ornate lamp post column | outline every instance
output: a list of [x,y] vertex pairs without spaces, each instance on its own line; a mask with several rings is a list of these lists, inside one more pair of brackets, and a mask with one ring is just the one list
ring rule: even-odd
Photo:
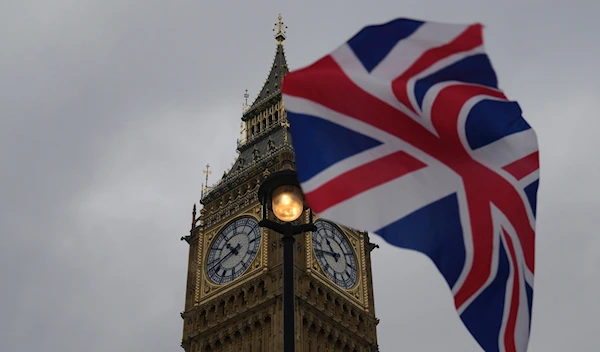
[[[317,230],[313,223],[311,210],[308,224],[293,225],[293,221],[297,220],[307,208],[304,203],[304,196],[300,188],[295,171],[291,170],[282,170],[268,176],[261,185],[258,192],[263,209],[263,215],[259,225],[277,232],[283,235],[283,334],[284,352],[295,352],[295,310],[294,267],[294,235]],[[271,210],[282,223],[276,222],[268,219],[267,210]]]

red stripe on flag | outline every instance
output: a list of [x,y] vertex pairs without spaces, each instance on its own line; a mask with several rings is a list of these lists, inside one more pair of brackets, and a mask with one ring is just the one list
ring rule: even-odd
[[516,324],[519,306],[520,292],[520,270],[521,268],[518,264],[513,243],[510,237],[503,228],[502,230],[504,238],[508,247],[509,257],[513,268],[512,289],[509,314],[506,326],[504,340],[506,352],[516,352],[515,335]]
[[515,161],[514,162],[503,167],[503,169],[512,175],[518,180],[520,180],[526,176],[539,169],[539,152],[535,151],[537,152],[532,153],[525,157]]
[[436,137],[421,125],[387,103],[361,89],[344,73],[336,61],[330,56],[326,56],[308,67],[290,73],[285,76],[282,86],[283,94],[297,97],[309,100],[345,115],[356,119],[404,139],[409,143],[416,146],[427,146],[432,149],[443,145]]
[[320,213],[337,204],[353,197],[363,192],[425,167],[425,164],[402,151],[399,151],[366,164],[344,173],[338,177],[325,183],[320,187],[313,191],[306,194],[307,202],[315,212]]
[[462,145],[456,128],[460,112],[466,102],[474,96],[485,95],[505,99],[503,92],[482,86],[467,84],[458,84],[441,89],[432,108],[432,121],[441,138],[445,142],[443,150],[436,150],[434,154],[439,160],[443,160],[463,178],[467,199],[471,224],[473,245],[475,249],[473,253],[473,266],[479,269],[469,271],[463,285],[455,294],[455,305],[460,307],[471,298],[486,281],[490,274],[493,246],[491,234],[493,230],[491,217],[488,216],[490,203],[495,204],[514,226],[520,241],[525,257],[525,263],[532,273],[534,272],[535,233],[529,222],[525,205],[513,186],[499,174],[470,158]]
[[440,60],[445,59],[454,54],[471,50],[483,44],[482,33],[482,27],[479,23],[470,26],[451,42],[424,52],[418,60],[400,76],[392,81],[392,89],[397,99],[412,110],[417,111],[413,107],[408,97],[407,86],[408,80],[414,77]]

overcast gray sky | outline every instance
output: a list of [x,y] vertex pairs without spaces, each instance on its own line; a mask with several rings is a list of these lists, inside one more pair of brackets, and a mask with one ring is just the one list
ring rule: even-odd
[[[271,29],[280,11],[289,27],[286,53],[292,70],[308,64],[342,44],[365,25],[403,17],[457,23],[483,22],[487,51],[498,74],[502,90],[521,104],[526,118],[537,131],[541,150],[541,184],[539,193],[536,278],[530,352],[600,351],[600,254],[598,181],[600,177],[600,115],[599,60],[600,2],[592,0],[521,0],[485,1],[481,0],[297,1],[101,0],[2,0],[0,10],[0,351],[94,352],[107,351],[179,352],[188,246],[178,239],[189,232],[192,205],[199,197],[204,164],[212,164],[214,181],[234,160],[244,89],[248,88],[253,99],[266,78],[276,48]],[[454,312],[450,294],[441,276],[425,256],[385,245],[381,239],[373,238],[382,247],[374,252],[373,266],[381,351],[480,351]]]

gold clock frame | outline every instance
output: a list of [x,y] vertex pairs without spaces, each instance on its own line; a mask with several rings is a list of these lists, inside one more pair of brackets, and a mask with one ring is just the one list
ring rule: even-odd
[[231,223],[243,217],[249,217],[259,222],[260,220],[256,215],[252,207],[236,215],[235,217],[224,219],[215,224],[201,234],[200,239],[197,262],[202,264],[196,269],[197,281],[198,286],[196,290],[199,297],[197,301],[201,304],[211,299],[215,296],[232,290],[259,275],[267,269],[268,261],[268,251],[269,235],[267,230],[260,228],[261,243],[258,252],[249,267],[237,278],[232,281],[225,284],[217,284],[212,282],[208,277],[205,269],[206,267],[207,254],[204,249],[208,250],[213,241],[218,235],[223,230]]
[[[351,302],[368,311],[369,307],[369,300],[367,280],[366,253],[365,242],[364,236],[361,232],[347,228],[323,218],[321,220],[327,221],[338,227],[351,245],[355,255],[357,264],[357,281],[353,287],[349,289],[342,288],[332,281],[322,269],[314,253],[314,249],[312,243],[312,233],[307,235],[305,240],[306,252],[306,258],[307,274],[322,284],[334,290],[338,293],[348,298]],[[314,221],[321,219],[315,216]]]

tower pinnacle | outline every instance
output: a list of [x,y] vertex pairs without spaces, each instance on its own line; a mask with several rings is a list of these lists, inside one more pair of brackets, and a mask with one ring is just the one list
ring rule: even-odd
[[282,16],[280,13],[278,16],[278,21],[279,22],[275,23],[275,29],[274,27],[273,31],[277,31],[275,35],[275,39],[277,40],[278,44],[282,44],[282,43],[286,38],[285,34],[286,32],[287,27],[282,20]]
[[249,93],[248,95],[248,91],[246,88],[244,96],[245,100],[243,104],[243,110],[244,114],[249,108],[248,101]]
[[281,86],[284,76],[289,72],[284,51],[283,42],[286,38],[285,34],[287,27],[282,20],[281,14],[279,14],[278,19],[273,30],[275,33],[275,39],[277,40],[276,51],[272,66],[262,88],[254,101],[247,110],[244,110],[244,115],[243,120],[246,121],[248,114],[251,114],[258,106],[281,93]]

